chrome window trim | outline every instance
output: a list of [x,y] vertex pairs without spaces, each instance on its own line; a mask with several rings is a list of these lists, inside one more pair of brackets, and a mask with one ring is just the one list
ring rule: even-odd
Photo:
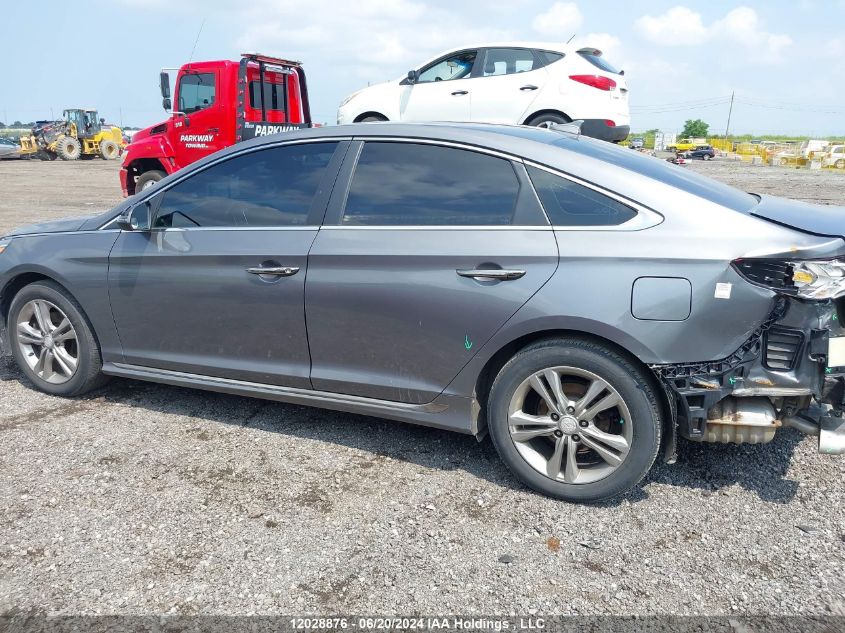
[[378,136],[365,135],[353,135],[352,141],[375,142],[397,142],[409,144],[420,144],[437,145],[447,147],[467,150],[498,157],[511,161],[524,162],[523,158],[517,155],[491,149],[484,147],[457,141],[448,141],[437,139],[431,139],[412,137]]
[[413,230],[417,231],[426,230],[444,231],[445,230],[452,230],[499,231],[553,231],[554,227],[547,225],[543,226],[539,225],[322,225],[319,230],[379,230],[383,231],[400,230]]
[[[200,169],[190,171],[162,188],[151,192],[129,206],[134,206],[170,189],[195,173],[199,173],[225,161],[249,153],[282,146],[314,143],[350,141],[352,137],[348,135],[334,136],[302,139],[284,140],[273,142],[263,143],[255,147],[244,148],[217,158],[205,165]],[[115,222],[120,215],[119,213],[96,230],[102,230]],[[265,229],[274,227],[261,227]],[[317,227],[320,225],[308,225]]]
[[[530,160],[523,160],[524,165],[536,168],[579,185],[583,186],[635,210],[638,214],[626,222],[616,225],[590,225],[580,226],[552,225],[554,231],[639,231],[659,225],[665,220],[664,216],[657,212],[637,202],[578,177]],[[539,196],[532,181],[531,185],[539,201]],[[547,218],[551,224],[551,220],[543,207]]]

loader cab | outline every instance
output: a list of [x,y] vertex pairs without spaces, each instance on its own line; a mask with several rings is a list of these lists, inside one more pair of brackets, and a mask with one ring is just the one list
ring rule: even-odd
[[68,109],[63,111],[63,117],[65,121],[76,126],[77,138],[89,138],[98,134],[101,130],[101,126],[97,110],[85,109]]

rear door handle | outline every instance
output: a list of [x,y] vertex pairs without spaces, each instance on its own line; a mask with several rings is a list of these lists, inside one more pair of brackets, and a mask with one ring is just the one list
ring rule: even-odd
[[525,85],[520,88],[521,91],[532,91],[538,89],[538,86],[532,85]]
[[458,96],[467,95],[468,93],[468,91],[464,90],[459,90],[451,93],[454,96]]
[[294,275],[301,269],[298,267],[253,267],[245,269],[247,273],[265,276],[274,276],[285,277]]
[[455,272],[462,277],[472,278],[478,280],[497,280],[502,281],[519,279],[525,275],[526,271],[522,270],[508,269],[460,269]]

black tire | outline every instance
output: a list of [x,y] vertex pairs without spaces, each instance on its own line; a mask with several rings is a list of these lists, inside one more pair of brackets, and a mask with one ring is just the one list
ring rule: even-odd
[[561,124],[570,123],[571,119],[563,115],[551,113],[538,115],[530,119],[526,124],[530,126],[539,126],[544,123],[549,124]]
[[99,145],[101,157],[105,160],[113,160],[118,158],[120,154],[120,149],[116,142],[109,140],[102,140]]
[[77,160],[81,154],[81,143],[76,139],[68,136],[64,136],[56,143],[56,154],[63,160],[69,161],[72,160]]
[[371,115],[362,118],[357,122],[380,122],[389,121],[386,117],[379,115]]
[[[630,360],[602,344],[585,339],[563,338],[542,341],[525,348],[513,357],[500,371],[494,382],[489,395],[487,418],[490,435],[499,456],[517,478],[531,488],[545,495],[572,502],[591,502],[604,501],[625,493],[637,485],[653,466],[661,444],[662,422],[658,399],[646,374]],[[631,438],[629,451],[623,462],[607,476],[591,483],[565,483],[542,474],[528,463],[518,451],[509,431],[508,408],[514,393],[523,381],[536,372],[559,366],[573,367],[596,374],[618,392],[630,412]]]
[[52,395],[68,397],[79,396],[104,385],[109,378],[101,373],[102,363],[99,344],[94,334],[93,329],[79,304],[68,292],[55,282],[45,280],[32,283],[21,289],[15,296],[10,306],[8,323],[16,324],[22,309],[31,300],[42,299],[52,303],[64,312],[76,332],[78,365],[72,377],[64,383],[58,384],[49,383],[38,376],[30,367],[23,357],[18,338],[18,328],[10,325],[8,329],[12,353],[19,368],[34,385],[39,390]]
[[840,159],[835,162],[835,167],[838,169],[845,169],[845,159]]
[[137,193],[165,178],[166,174],[160,170],[150,170],[141,174],[136,182],[135,191]]

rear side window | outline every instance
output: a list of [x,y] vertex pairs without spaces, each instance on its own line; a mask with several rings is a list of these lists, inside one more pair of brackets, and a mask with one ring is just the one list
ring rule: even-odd
[[528,172],[542,204],[553,226],[613,226],[623,224],[636,216],[636,211],[612,198],[579,184],[541,169],[529,166]]
[[530,71],[540,67],[531,50],[523,49],[499,48],[491,48],[486,51],[482,76],[493,76],[511,74]]
[[508,160],[466,150],[424,144],[369,142],[364,145],[350,187],[343,218],[344,225],[507,225],[511,223],[520,184]]
[[617,69],[602,57],[600,51],[587,49],[578,50],[578,54],[588,61],[594,66],[604,71],[615,74],[619,74],[619,70]]
[[563,58],[565,54],[550,51],[540,50],[535,50],[535,53],[540,61],[540,65],[536,67],[543,67],[553,63]]
[[[286,93],[284,84],[274,83],[265,81],[263,84],[264,100],[264,106],[267,111],[286,111]],[[261,109],[262,105],[261,83],[257,80],[249,82],[249,93],[250,107],[257,109]]]
[[189,114],[200,110],[209,107],[214,104],[216,95],[215,73],[197,73],[195,74],[185,74],[180,78],[178,95],[179,111]]
[[158,228],[236,227],[269,227],[302,225],[306,223],[310,208],[338,143],[315,143],[271,148],[236,156],[193,174],[165,191],[158,209],[154,226]]

